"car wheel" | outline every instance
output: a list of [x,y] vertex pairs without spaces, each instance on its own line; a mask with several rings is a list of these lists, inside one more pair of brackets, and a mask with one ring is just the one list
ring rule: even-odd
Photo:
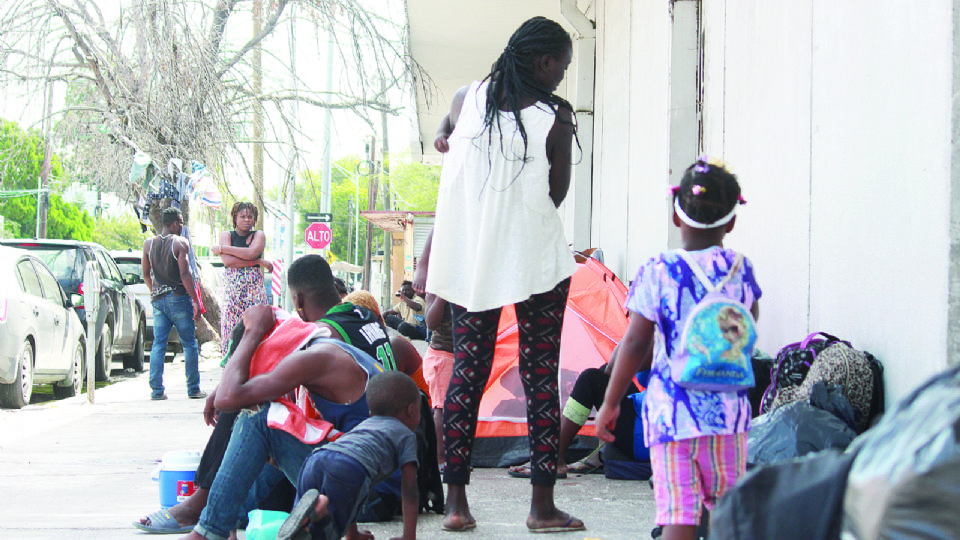
[[0,406],[6,408],[19,409],[30,403],[33,387],[34,348],[29,341],[25,339],[17,356],[18,364],[15,379],[11,384],[0,384]]
[[125,369],[131,369],[136,372],[139,373],[144,370],[144,354],[145,326],[145,322],[141,319],[138,329],[134,349],[131,354],[131,355],[124,357],[123,364]]
[[96,358],[96,381],[108,381],[111,369],[113,352],[113,335],[112,330],[109,324],[104,324],[102,331],[102,335]]
[[82,393],[82,389],[84,377],[84,350],[82,344],[78,343],[72,360],[71,373],[71,377],[63,382],[63,385],[58,384],[53,386],[53,394],[56,399],[62,399],[72,397],[78,394]]

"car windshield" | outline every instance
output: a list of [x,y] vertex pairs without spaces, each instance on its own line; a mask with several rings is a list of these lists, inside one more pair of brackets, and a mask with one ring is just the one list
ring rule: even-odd
[[17,246],[29,249],[49,266],[58,280],[69,280],[74,278],[77,256],[77,250],[70,247],[49,247],[45,246],[37,247]]
[[139,261],[129,261],[115,260],[118,266],[122,275],[125,276],[128,274],[134,274],[142,278],[142,267]]

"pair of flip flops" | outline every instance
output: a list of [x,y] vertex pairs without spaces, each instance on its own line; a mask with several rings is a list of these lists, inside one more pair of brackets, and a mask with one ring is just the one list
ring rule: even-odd
[[602,463],[598,464],[590,463],[585,460],[581,460],[567,466],[568,473],[579,474],[583,475],[588,474],[601,473],[603,469]]
[[[527,479],[531,477],[531,470],[529,464],[523,464],[508,468],[508,473],[511,477],[518,478],[527,478]],[[558,472],[556,476],[557,479],[567,479],[567,473],[562,473]]]
[[569,515],[565,524],[557,526],[552,526],[536,528],[528,528],[529,532],[534,533],[554,533],[576,531],[581,531],[586,529],[585,525],[586,524]]
[[278,540],[310,540],[311,536],[308,528],[304,523],[309,524],[313,519],[319,495],[318,489],[310,489],[305,492],[291,511],[289,515],[279,529],[276,538]]
[[472,530],[476,528],[476,521],[472,520],[463,524],[463,525],[458,527],[450,526],[446,524],[441,524],[442,530],[450,532],[462,532]]
[[148,524],[145,524],[138,521],[133,523],[136,528],[154,534],[186,534],[193,530],[194,525],[183,526],[179,525],[175,518],[167,511],[161,509],[147,516]]

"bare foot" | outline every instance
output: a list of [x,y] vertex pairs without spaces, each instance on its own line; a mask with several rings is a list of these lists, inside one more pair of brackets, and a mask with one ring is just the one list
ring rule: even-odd
[[318,521],[328,515],[328,510],[329,498],[325,495],[320,494],[318,498],[314,508],[314,515],[311,521]]
[[178,540],[205,540],[207,539],[194,531],[191,531],[190,533],[185,536],[182,537]]
[[[199,521],[200,515],[206,504],[208,496],[209,489],[199,488],[185,500],[165,510],[177,523],[180,527],[195,526]],[[145,526],[151,526],[151,521],[150,516],[144,516],[138,521]]]
[[442,521],[442,528],[447,531],[464,531],[472,529],[476,527],[476,521],[468,511],[467,515],[454,513],[445,515]]
[[445,513],[442,523],[442,528],[447,531],[464,531],[476,528],[476,521],[470,512],[465,489],[465,485],[455,484],[448,484],[447,497],[445,507]]
[[[197,524],[199,520],[199,516],[195,516],[189,515],[181,509],[178,509],[179,505],[164,510],[160,510],[159,512],[166,512],[175,520],[178,526],[182,527],[193,526]],[[139,518],[139,523],[145,526],[149,527],[153,525],[150,515]]]
[[585,530],[584,522],[559,510],[556,510],[549,515],[536,517],[532,514],[527,518],[526,525],[531,531],[544,532],[559,532]]
[[345,540],[374,540],[374,535],[368,530],[362,530],[362,531],[358,529],[356,523],[354,523],[349,526],[347,531],[344,536]]
[[[515,465],[508,468],[508,472],[513,476],[524,478],[529,478],[531,474],[531,468],[529,462],[519,465]],[[567,465],[558,461],[557,468],[557,478],[566,478],[568,472]]]

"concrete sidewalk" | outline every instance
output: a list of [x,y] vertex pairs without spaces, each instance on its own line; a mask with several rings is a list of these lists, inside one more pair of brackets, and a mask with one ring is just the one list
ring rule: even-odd
[[[123,380],[95,392],[96,403],[90,406],[84,396],[27,407],[18,411],[0,410],[0,539],[135,539],[156,538],[132,527],[131,522],[159,508],[159,486],[150,478],[164,452],[175,450],[202,450],[211,430],[202,420],[203,400],[187,400],[182,355],[172,364],[167,364],[164,378],[169,400],[154,402],[149,399],[148,373],[120,376]],[[560,534],[553,537],[573,539],[648,539],[654,515],[653,493],[646,482],[611,481],[598,474],[559,480],[556,490],[557,505],[586,521],[587,531]],[[464,537],[510,539],[543,538],[527,532],[524,523],[529,507],[530,490],[527,481],[510,478],[503,469],[477,469],[468,491],[478,526],[474,531],[461,534],[440,531],[440,515],[420,515],[418,537],[424,539],[447,539]],[[211,391],[221,375],[217,356],[201,356],[201,388]],[[382,540],[402,533],[400,522],[381,524],[360,524]]]

